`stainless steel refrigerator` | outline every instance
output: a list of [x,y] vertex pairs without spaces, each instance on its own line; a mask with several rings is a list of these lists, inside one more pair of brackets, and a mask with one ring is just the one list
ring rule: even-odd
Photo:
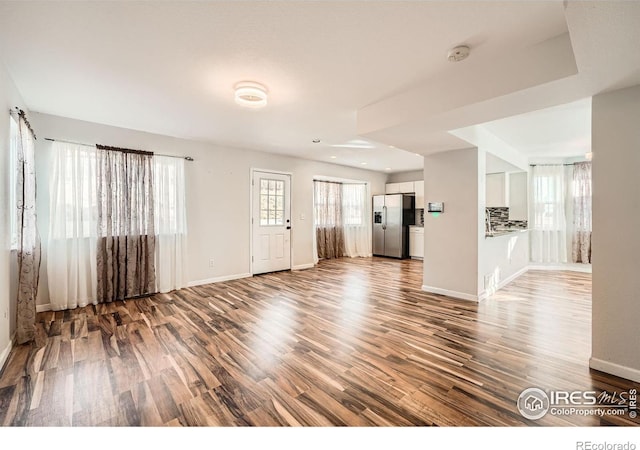
[[415,200],[413,195],[399,194],[389,194],[385,195],[373,195],[373,255],[384,256],[399,258],[405,258],[409,257],[409,225],[413,225],[415,220]]

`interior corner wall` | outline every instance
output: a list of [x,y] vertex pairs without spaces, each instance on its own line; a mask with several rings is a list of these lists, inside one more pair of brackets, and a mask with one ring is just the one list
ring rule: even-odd
[[478,279],[480,216],[479,191],[479,150],[475,148],[450,151],[428,155],[424,157],[425,204],[429,202],[444,202],[444,212],[438,216],[425,212],[424,225],[425,253],[424,260],[423,290],[468,300],[477,300],[479,292]]
[[[387,174],[269,153],[245,150],[131,130],[44,114],[31,113],[31,122],[39,136],[36,146],[37,172],[39,190],[38,215],[43,245],[43,262],[41,274],[42,289],[38,299],[39,308],[45,308],[48,302],[46,264],[46,244],[48,240],[49,206],[48,186],[51,163],[51,143],[39,137],[86,143],[93,143],[148,150],[163,154],[192,156],[195,161],[186,163],[187,223],[188,228],[187,277],[190,285],[247,276],[251,273],[250,258],[250,197],[251,169],[262,169],[292,173],[292,265],[293,269],[313,266],[313,251],[314,236],[313,221],[313,176],[324,176],[369,182],[371,195],[384,193]],[[214,260],[214,268],[209,267],[210,258]]]
[[592,103],[592,149],[593,153],[592,172],[593,182],[592,219],[593,223],[592,248],[593,297],[592,304],[592,352],[590,367],[640,382],[640,353],[637,348],[640,341],[640,236],[640,178],[638,174],[640,163],[640,85],[594,96]]
[[24,103],[14,83],[4,67],[0,63],[0,106],[2,113],[0,113],[0,212],[0,238],[2,253],[0,260],[0,369],[6,360],[11,346],[11,337],[15,330],[15,317],[16,305],[15,296],[11,293],[16,291],[11,289],[11,263],[9,209],[9,150],[10,146],[9,137],[9,109],[16,106],[26,111]]

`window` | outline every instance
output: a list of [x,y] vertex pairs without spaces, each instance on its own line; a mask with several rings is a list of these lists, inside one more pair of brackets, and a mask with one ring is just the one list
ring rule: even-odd
[[62,239],[85,238],[96,236],[97,230],[96,222],[97,212],[96,177],[96,151],[95,147],[54,142],[53,147],[53,165],[50,183],[50,233],[51,239]]
[[370,231],[371,221],[368,207],[370,200],[367,185],[363,183],[342,183],[338,182],[314,180],[314,217],[316,232],[316,251],[314,255],[315,260],[344,256],[353,257],[364,257],[371,256],[371,235]]
[[10,229],[11,249],[15,251],[18,247],[17,237],[18,235],[17,212],[17,194],[16,190],[17,178],[17,159],[19,132],[18,124],[14,117],[10,115],[10,140],[9,163],[9,185],[10,183],[9,196],[10,222]]
[[[554,230],[564,229],[565,226],[564,221],[565,208],[564,201],[564,178],[562,174],[562,165],[556,173],[548,174],[539,174],[540,170],[535,170],[532,179],[532,195],[534,211],[533,218],[533,227],[537,229]],[[552,167],[542,168],[546,171],[552,170]]]
[[343,220],[345,226],[361,226],[365,224],[366,210],[366,185],[362,184],[342,184],[342,200]]
[[[100,161],[96,147],[62,142],[53,142],[53,159],[50,178],[50,197],[48,255],[48,287],[53,310],[68,309],[96,303],[104,298],[104,293],[97,294],[99,283],[96,251],[101,244],[98,227],[98,186],[100,182],[98,175]],[[186,286],[186,237],[187,233],[184,159],[160,156],[154,156],[152,168],[155,245],[155,269],[156,289],[160,292],[168,292]],[[111,190],[130,189],[132,194],[141,187],[136,178],[129,184],[114,173],[116,180],[110,184]],[[145,213],[144,224],[145,231],[150,217]]]
[[155,234],[164,236],[171,235],[186,234],[187,230],[186,219],[186,205],[184,170],[184,159],[162,156],[154,156],[153,160],[154,222]]
[[316,226],[322,228],[342,227],[344,222],[342,215],[342,183],[323,181],[314,180],[314,204],[315,210],[314,214]]
[[[97,237],[97,216],[98,212],[97,195],[97,156],[95,147],[55,142],[53,146],[54,154],[54,165],[52,169],[50,192],[51,198],[50,211],[51,239],[66,239]],[[155,233],[164,235],[179,234],[186,234],[186,226],[184,192],[184,168],[182,159],[168,157],[154,156],[153,174],[154,182]]]
[[280,226],[284,225],[284,206],[285,202],[284,193],[284,181],[264,178],[260,178],[260,226]]

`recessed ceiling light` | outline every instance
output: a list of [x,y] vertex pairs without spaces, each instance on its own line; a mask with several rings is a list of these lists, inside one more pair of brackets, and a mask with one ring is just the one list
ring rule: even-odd
[[447,57],[448,61],[453,62],[457,62],[461,61],[465,59],[469,56],[470,52],[470,48],[466,45],[462,45],[454,48],[449,51]]
[[334,155],[333,155],[329,157],[332,159],[336,159],[338,157]]
[[391,169],[392,168],[388,167],[384,169],[387,171],[390,171]]
[[417,153],[415,153],[415,155],[419,156],[423,156],[421,154]]
[[361,162],[361,165],[367,165],[367,162]]
[[389,148],[394,149],[395,147],[396,146],[390,145],[389,144]]
[[315,143],[320,143],[321,141],[322,140],[315,138],[317,139],[313,139],[312,142]]
[[234,87],[235,89],[235,102],[239,105],[247,107],[253,107],[255,108],[267,106],[267,88],[258,83],[249,81],[238,82]]

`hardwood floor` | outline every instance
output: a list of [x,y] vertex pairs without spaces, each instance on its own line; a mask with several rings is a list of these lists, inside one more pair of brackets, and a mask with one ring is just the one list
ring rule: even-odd
[[181,290],[138,300],[38,314],[38,332],[46,344],[41,348],[15,347],[0,378],[0,423],[6,426],[162,426],[401,426],[638,425],[627,416],[613,417],[548,415],[537,421],[526,420],[517,412],[516,401],[522,389],[534,386],[547,390],[627,391],[640,385],[588,369],[590,346],[591,274],[531,271],[480,304],[422,293],[422,262],[372,258],[328,261],[306,271],[277,273]]

